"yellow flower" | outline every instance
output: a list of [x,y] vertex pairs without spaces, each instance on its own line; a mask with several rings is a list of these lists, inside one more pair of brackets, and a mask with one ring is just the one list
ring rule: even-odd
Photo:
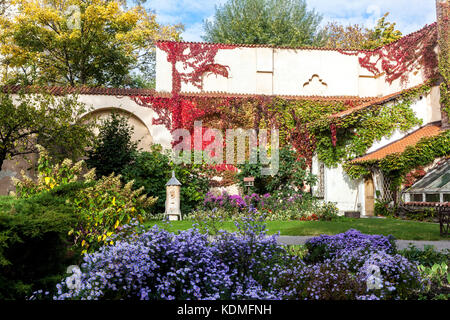
[[112,200],[112,205],[115,206],[115,202],[116,198],[114,196]]
[[117,229],[119,225],[119,220],[117,220],[114,226],[114,229]]
[[50,177],[46,177],[44,178],[45,184],[49,184],[51,180],[51,178]]
[[84,239],[81,243],[81,246],[84,246],[86,242]]

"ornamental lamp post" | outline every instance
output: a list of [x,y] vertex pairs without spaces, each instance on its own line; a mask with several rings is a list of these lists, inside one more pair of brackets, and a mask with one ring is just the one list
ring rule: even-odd
[[168,216],[168,220],[172,221],[177,220],[182,220],[182,217],[180,207],[180,199],[181,183],[176,179],[174,171],[172,171],[172,176],[170,180],[166,184],[166,193],[165,212],[165,216]]
[[249,194],[250,190],[250,188],[254,186],[254,182],[255,178],[253,177],[244,177],[244,186],[247,187],[247,194]]

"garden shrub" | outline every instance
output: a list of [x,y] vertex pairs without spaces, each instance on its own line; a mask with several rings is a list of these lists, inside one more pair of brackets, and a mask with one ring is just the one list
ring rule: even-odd
[[255,177],[254,186],[250,188],[255,194],[277,193],[281,193],[285,196],[302,193],[306,186],[313,186],[317,180],[316,176],[310,173],[306,165],[305,159],[301,158],[298,159],[298,155],[294,150],[284,147],[279,150],[279,169],[276,175],[262,175],[261,172],[262,165],[259,163],[254,164],[247,161],[243,164],[238,166],[240,170],[236,175],[237,181],[244,190],[246,190],[243,181],[244,177]]
[[440,251],[434,250],[434,247],[430,245],[425,245],[423,250],[422,250],[411,244],[405,249],[397,251],[409,260],[417,263],[426,267],[431,267],[435,264],[448,263],[450,260],[450,249],[446,249],[442,252]]
[[366,292],[366,286],[361,275],[352,274],[344,264],[334,261],[327,260],[326,262],[308,265],[298,263],[293,266],[282,271],[279,276],[277,285],[283,289],[285,299],[312,300],[354,300]]
[[421,299],[442,300],[448,300],[450,297],[450,276],[448,262],[437,263],[429,267],[430,266],[419,265],[419,271],[425,283],[425,288],[420,296]]
[[0,210],[0,300],[9,299],[24,299],[39,287],[49,291],[62,279],[66,265],[79,262],[79,251],[72,249],[68,232],[76,222],[76,217],[74,208],[66,203],[64,198],[57,197],[48,192],[44,192],[25,199],[14,200],[10,210]]
[[60,163],[54,164],[47,150],[37,144],[39,152],[39,157],[37,165],[38,176],[36,180],[30,179],[22,170],[21,175],[21,179],[12,178],[15,184],[17,195],[22,198],[26,198],[38,193],[51,190],[59,186],[82,180],[89,181],[94,177],[94,170],[86,173],[84,161],[80,161],[74,164],[71,159],[65,159]]
[[128,118],[117,113],[113,112],[107,119],[103,120],[99,129],[99,133],[95,140],[94,146],[92,150],[88,151],[88,158],[86,162],[89,168],[95,168],[96,170],[97,177],[108,176],[113,173],[117,175],[120,174],[124,167],[132,161],[133,153],[137,151],[138,142],[132,141],[132,137],[134,129],[128,122]]
[[134,154],[131,163],[124,168],[122,172],[123,179],[126,181],[134,180],[134,185],[137,189],[143,186],[145,193],[159,198],[153,209],[153,213],[160,213],[165,212],[166,184],[171,175],[173,169],[177,178],[182,184],[181,191],[181,211],[186,214],[190,212],[202,202],[209,188],[209,179],[203,174],[201,165],[176,165],[171,162],[169,156],[161,152],[161,147],[157,145],[153,145],[150,152],[139,152]]
[[408,211],[405,212],[405,216],[408,220],[421,221],[434,222],[438,219],[437,215],[436,210],[435,208],[424,208],[420,210]]
[[[291,273],[291,281],[297,285],[290,293],[296,296],[311,299],[357,299],[366,300],[415,298],[422,288],[422,281],[416,263],[411,262],[401,255],[396,253],[395,245],[392,238],[379,235],[365,235],[356,230],[350,230],[346,232],[331,236],[324,235],[309,239],[305,246],[309,250],[304,260],[307,266],[296,280]],[[379,282],[378,287],[368,287],[369,277],[373,276],[373,270],[378,270]],[[342,279],[337,283],[333,283],[337,279]],[[308,273],[313,275],[308,279]]]
[[73,198],[66,201],[74,205],[78,220],[75,226],[70,230],[70,234],[74,236],[74,242],[83,248],[83,253],[97,249],[100,245],[105,243],[108,237],[114,233],[119,232],[121,227],[127,224],[133,219],[137,219],[142,222],[147,215],[146,211],[150,209],[155,203],[157,199],[152,197],[147,197],[143,192],[143,187],[133,191],[133,180],[123,185],[119,176],[112,174],[107,177],[104,176],[93,184],[84,188],[79,190]]
[[378,199],[375,199],[374,209],[374,213],[376,216],[391,217],[395,216],[396,208],[391,207],[389,201],[382,201]]

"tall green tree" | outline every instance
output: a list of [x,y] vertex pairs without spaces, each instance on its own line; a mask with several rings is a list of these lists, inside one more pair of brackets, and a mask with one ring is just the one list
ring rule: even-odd
[[8,16],[0,16],[0,56],[4,70],[2,76],[3,83],[40,84],[50,85],[127,86],[132,80],[131,71],[138,69],[143,72],[151,70],[154,59],[154,44],[156,40],[167,39],[174,40],[178,39],[182,25],[164,26],[157,23],[155,14],[147,11],[139,4],[129,9],[123,5],[123,0],[14,0],[18,13]]
[[88,159],[85,161],[90,168],[96,168],[97,177],[107,176],[111,174],[111,173],[120,174],[124,167],[132,161],[133,155],[137,150],[137,146],[138,142],[132,140],[132,136],[134,131],[132,126],[128,122],[128,118],[117,113],[112,113],[108,118],[104,120],[101,126],[93,149],[88,152]]
[[387,12],[378,20],[377,25],[369,34],[368,39],[363,45],[364,48],[369,49],[374,49],[384,45],[386,45],[395,41],[402,37],[402,33],[398,30],[394,29],[396,24],[397,23],[385,21],[390,12]]
[[397,23],[389,22],[386,20],[390,12],[387,12],[379,19],[376,26],[372,29],[366,28],[357,24],[344,26],[336,22],[330,22],[324,27],[324,31],[327,35],[326,47],[337,48],[371,49],[377,48],[381,46],[386,45],[402,37],[402,33],[394,28]]
[[230,0],[218,8],[217,6],[213,21],[205,21],[204,28],[206,34],[203,38],[205,41],[223,43],[254,44],[270,44],[278,46],[290,46],[323,45],[325,38],[319,27],[322,17],[313,10],[309,11],[304,0]]
[[42,93],[30,95],[20,94],[15,97],[7,93],[0,93],[0,168],[5,160],[15,156],[26,155],[37,152],[36,143],[43,145],[55,159],[60,160],[66,158],[76,159],[83,155],[86,148],[92,144],[94,136],[93,129],[96,124],[84,120],[82,116],[86,113],[87,109],[85,105],[78,102],[76,96],[57,97]]

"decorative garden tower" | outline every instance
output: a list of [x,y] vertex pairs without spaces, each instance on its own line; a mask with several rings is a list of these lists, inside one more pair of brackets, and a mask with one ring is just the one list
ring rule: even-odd
[[180,207],[180,197],[181,183],[176,179],[174,171],[172,171],[172,176],[170,180],[166,184],[166,195],[165,212],[165,216],[168,216],[168,220],[182,220],[181,212]]

